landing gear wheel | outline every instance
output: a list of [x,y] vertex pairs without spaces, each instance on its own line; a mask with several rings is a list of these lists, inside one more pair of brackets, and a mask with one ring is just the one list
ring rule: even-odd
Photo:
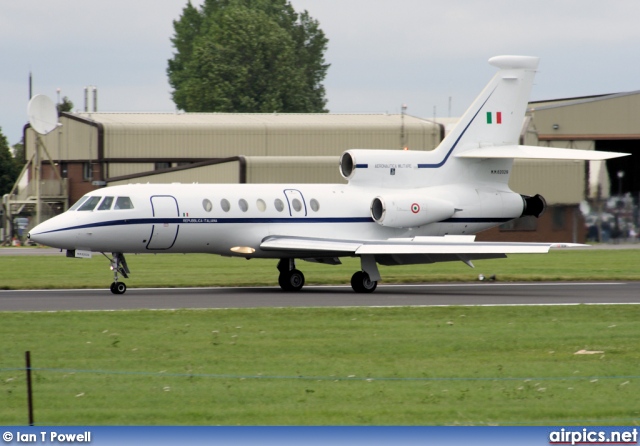
[[351,279],[351,285],[353,289],[356,293],[372,293],[377,287],[377,281],[372,281],[367,273],[363,271],[359,271],[354,273]]
[[123,282],[113,282],[110,287],[111,292],[114,294],[119,294],[117,295],[123,294],[125,293],[127,288],[125,283]]
[[110,260],[110,268],[113,272],[113,276],[114,280],[110,287],[110,290],[113,294],[120,295],[125,293],[127,288],[126,284],[122,282],[119,282],[119,274],[124,278],[129,278],[128,274],[130,273],[128,266],[123,253],[113,253],[111,259],[104,253],[102,253],[106,258]]
[[279,284],[281,288],[285,291],[300,291],[304,285],[305,279],[303,273],[296,269],[289,271],[281,272],[278,279]]

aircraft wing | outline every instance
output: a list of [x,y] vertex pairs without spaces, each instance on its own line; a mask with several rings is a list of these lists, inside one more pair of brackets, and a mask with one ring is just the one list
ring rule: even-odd
[[[428,255],[432,260],[418,263],[431,263],[435,261],[475,259],[505,257],[506,254],[523,253],[546,253],[553,247],[578,247],[587,245],[562,243],[530,243],[508,242],[475,242],[475,236],[464,236],[448,235],[439,237],[438,236],[403,238],[394,238],[383,240],[346,240],[304,237],[280,236],[269,236],[261,243],[260,248],[264,250],[269,250],[287,252],[300,257],[314,257],[322,254],[352,256],[371,255],[384,257],[389,256],[398,257],[399,263],[410,263],[402,261],[402,256],[414,257],[418,255]],[[442,256],[442,260],[437,260],[438,256]]]

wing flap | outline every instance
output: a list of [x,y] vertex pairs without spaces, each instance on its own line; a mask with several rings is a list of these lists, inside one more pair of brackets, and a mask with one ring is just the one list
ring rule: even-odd
[[355,252],[356,255],[363,255],[372,254],[376,255],[387,254],[394,254],[398,255],[407,254],[503,254],[526,253],[547,253],[551,247],[551,244],[527,244],[495,243],[491,244],[478,242],[474,242],[469,244],[424,244],[420,243],[402,244],[366,244],[359,247]]
[[301,237],[279,236],[274,236],[266,238],[261,244],[259,248],[269,251],[282,251],[305,252],[342,252],[346,254],[353,254],[363,242],[332,239],[325,239]]

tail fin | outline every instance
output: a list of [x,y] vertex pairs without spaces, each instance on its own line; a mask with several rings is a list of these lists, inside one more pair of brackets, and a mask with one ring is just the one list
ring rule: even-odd
[[536,69],[540,58],[525,56],[498,56],[490,59],[489,63],[499,68],[499,70],[465,113],[451,133],[441,143],[435,150],[445,154],[446,158],[454,153],[458,155],[466,151],[483,147],[510,145],[518,145],[519,139]]
[[496,56],[488,61],[500,69],[465,113],[452,131],[433,151],[361,150],[350,150],[344,153],[340,160],[341,174],[352,184],[372,184],[390,188],[439,186],[454,183],[500,183],[507,186],[514,159],[544,159],[601,160],[627,155],[623,153],[603,152],[518,145],[524,122],[524,118],[539,58],[526,56]]

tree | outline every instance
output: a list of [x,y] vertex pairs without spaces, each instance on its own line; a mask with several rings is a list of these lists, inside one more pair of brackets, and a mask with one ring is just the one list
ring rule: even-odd
[[23,137],[19,143],[14,144],[13,149],[13,157],[15,162],[20,170],[26,163],[26,152],[24,144],[24,139]]
[[171,40],[176,51],[168,63],[167,71],[174,101],[177,107],[189,112],[299,112],[326,112],[325,90],[322,84],[329,65],[324,62],[324,53],[328,42],[317,21],[311,18],[307,11],[297,14],[287,0],[206,0],[199,11],[188,2],[180,19],[174,22],[175,35]]
[[9,193],[13,187],[19,173],[19,169],[18,165],[11,154],[8,142],[0,127],[0,196]]
[[56,105],[58,112],[59,116],[62,112],[69,112],[73,110],[73,106],[74,106],[73,102],[66,96],[64,96],[61,102]]

